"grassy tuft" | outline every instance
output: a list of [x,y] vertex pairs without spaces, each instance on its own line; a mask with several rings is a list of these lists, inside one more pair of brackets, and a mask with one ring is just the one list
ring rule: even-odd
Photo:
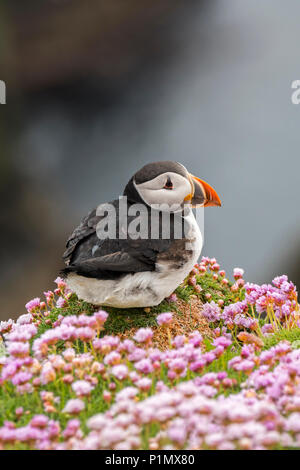
[[281,341],[286,340],[292,343],[292,345],[298,341],[300,341],[300,328],[294,328],[290,330],[284,329],[277,331],[264,339],[264,349],[269,349],[277,344]]

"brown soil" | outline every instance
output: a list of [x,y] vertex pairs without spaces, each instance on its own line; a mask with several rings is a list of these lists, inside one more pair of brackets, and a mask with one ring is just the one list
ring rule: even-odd
[[[204,337],[212,337],[212,331],[209,327],[207,320],[203,317],[201,312],[202,308],[202,303],[197,296],[192,296],[189,303],[179,300],[176,302],[178,311],[172,311],[173,315],[173,322],[169,329],[172,338],[178,335],[187,335],[197,329]],[[158,326],[152,328],[154,332],[152,340],[153,346],[163,350],[169,346],[169,341],[168,330],[164,327]],[[132,338],[137,330],[137,328],[133,328],[120,335],[123,338]]]

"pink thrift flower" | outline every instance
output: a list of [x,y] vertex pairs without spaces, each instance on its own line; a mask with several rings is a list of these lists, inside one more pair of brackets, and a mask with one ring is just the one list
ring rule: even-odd
[[9,343],[7,346],[7,352],[11,355],[15,357],[18,357],[22,358],[28,356],[29,352],[29,343],[25,342],[26,343],[20,342],[9,342]]
[[17,417],[23,416],[22,415],[24,411],[23,407],[18,407],[17,409],[16,407],[15,413]]
[[72,388],[76,395],[80,397],[90,395],[90,394],[93,389],[92,385],[87,381],[85,380],[80,380],[73,383],[72,384]]
[[186,340],[186,337],[183,335],[177,335],[172,341],[172,345],[177,349],[181,347],[185,344]]
[[80,421],[77,419],[71,419],[73,420],[69,420],[65,429],[62,434],[65,439],[69,439],[71,437],[75,436],[80,428]]
[[167,325],[167,326],[171,324],[173,320],[173,316],[171,312],[167,312],[165,313],[159,314],[157,317],[157,322],[159,326]]
[[116,401],[118,402],[130,400],[133,400],[138,393],[138,389],[137,388],[128,386],[128,387],[123,388],[121,391],[116,394]]
[[178,299],[176,294],[174,293],[170,295],[166,300],[171,303],[173,302],[177,302]]
[[272,283],[278,288],[280,288],[282,284],[283,283],[288,281],[288,279],[287,275],[281,275],[283,276],[278,276],[273,279]]
[[57,277],[54,281],[57,285],[58,288],[60,289],[64,289],[66,287],[66,283],[61,277]]
[[1,321],[0,324],[0,334],[4,334],[10,331],[12,328],[14,324],[14,321],[10,319],[7,321]]
[[27,303],[26,303],[25,307],[29,313],[33,312],[39,309],[40,307],[40,298],[35,298],[33,299]]
[[215,263],[211,266],[210,270],[211,268],[211,270],[216,272],[219,271],[220,267],[221,266],[217,263]]
[[152,380],[146,377],[144,377],[142,378],[136,382],[137,387],[141,390],[143,391],[147,391],[151,388],[152,382]]
[[32,374],[28,373],[30,372],[21,371],[14,375],[11,380],[14,386],[15,385],[22,385],[26,383],[32,378]]
[[87,342],[92,341],[95,336],[95,332],[92,328],[88,327],[80,327],[82,328],[78,328],[76,333],[78,338],[85,342]]
[[41,375],[41,380],[42,384],[47,384],[54,381],[56,378],[56,373],[52,365],[48,360],[43,366],[42,368]]
[[24,314],[19,317],[18,316],[17,322],[16,320],[17,325],[23,325],[32,323],[33,318],[31,314],[29,312],[28,314]]
[[62,308],[67,304],[66,300],[62,297],[59,297],[56,302],[56,307],[58,308]]
[[188,339],[189,344],[191,344],[195,347],[197,347],[201,345],[203,341],[203,338],[199,331],[195,331],[189,334],[189,341]]
[[68,348],[63,352],[63,356],[65,360],[69,362],[73,361],[73,358],[74,360],[76,353],[75,355],[75,350],[72,348]]
[[98,325],[102,327],[106,321],[108,317],[108,313],[107,312],[103,310],[98,310],[100,311],[95,312],[93,316],[96,318],[97,322]]
[[129,372],[127,366],[122,364],[118,364],[120,365],[115,365],[111,370],[112,375],[113,375],[119,380],[123,380],[127,377]]
[[142,359],[135,364],[136,369],[140,372],[144,374],[148,374],[153,372],[154,369],[153,368],[152,362],[148,359]]
[[148,343],[151,341],[153,334],[153,332],[151,328],[140,328],[135,334],[133,338],[138,342],[141,343]]
[[38,428],[45,428],[47,425],[49,421],[49,419],[47,416],[43,415],[35,415],[31,421],[30,422],[30,426]]
[[110,365],[114,365],[119,364],[121,360],[121,356],[118,352],[114,351],[111,352],[105,356],[104,360],[104,364]]
[[203,306],[202,311],[203,316],[207,319],[208,322],[216,322],[220,320],[221,318],[221,311],[219,306],[213,301],[209,303],[205,303]]
[[66,404],[63,410],[62,411],[63,413],[74,414],[78,414],[85,409],[85,405],[83,401],[80,399],[70,399]]
[[112,398],[112,394],[107,390],[104,390],[103,393],[103,399],[104,401],[109,403],[110,402]]
[[235,279],[237,279],[242,278],[244,274],[244,270],[240,268],[234,268],[233,273]]

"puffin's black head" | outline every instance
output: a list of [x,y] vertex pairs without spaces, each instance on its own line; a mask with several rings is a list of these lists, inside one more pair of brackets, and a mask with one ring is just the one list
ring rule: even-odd
[[145,203],[149,206],[156,207],[166,205],[174,208],[171,210],[177,210],[185,204],[189,204],[193,207],[220,206],[221,202],[215,190],[205,182],[189,173],[183,165],[177,162],[167,161],[149,163],[138,171],[131,179],[125,188],[124,193],[132,202]]

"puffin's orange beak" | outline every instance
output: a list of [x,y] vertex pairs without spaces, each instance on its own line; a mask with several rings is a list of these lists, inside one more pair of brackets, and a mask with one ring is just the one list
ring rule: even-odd
[[186,197],[185,200],[190,200],[193,207],[202,206],[206,207],[211,206],[221,206],[221,202],[219,197],[217,193],[209,184],[202,180],[190,174],[190,176],[194,186],[194,194],[191,194]]

